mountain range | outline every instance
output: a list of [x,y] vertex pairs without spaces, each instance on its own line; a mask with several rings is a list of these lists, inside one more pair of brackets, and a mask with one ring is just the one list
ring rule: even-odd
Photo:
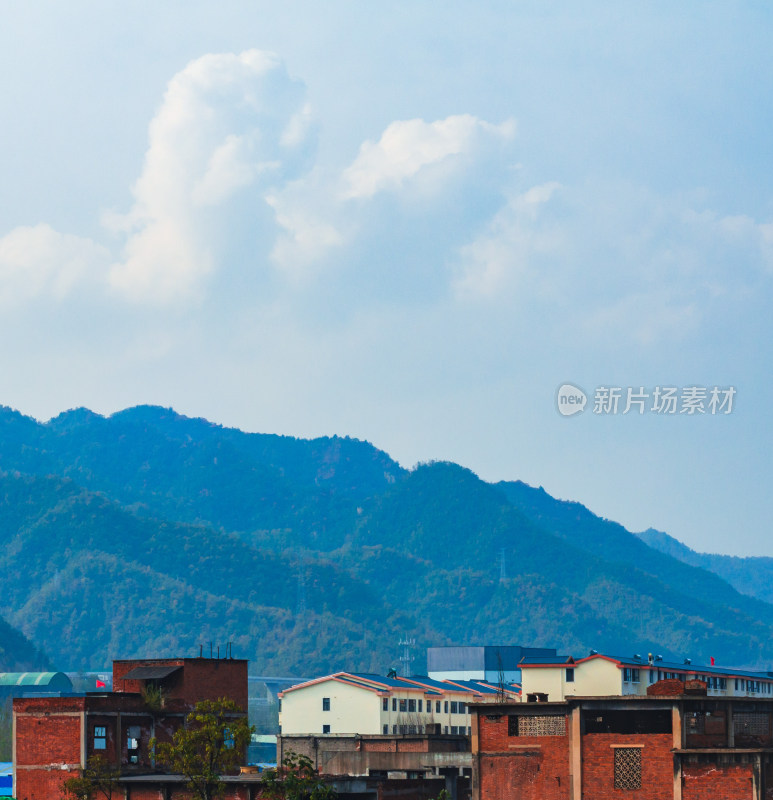
[[0,614],[60,669],[102,669],[114,658],[191,655],[231,642],[234,655],[250,658],[252,673],[308,676],[340,669],[382,672],[398,664],[400,638],[416,639],[414,671],[423,672],[422,650],[429,645],[503,643],[558,647],[563,651],[656,652],[670,658],[715,659],[721,664],[769,667],[773,627],[770,582],[753,597],[708,563],[692,563],[647,534],[636,535],[576,503],[563,501],[520,482],[486,483],[462,466],[444,462],[421,464],[408,471],[370,443],[337,436],[308,440],[238,431],[158,407],[140,406],[105,417],[77,408],[42,424],[11,409],[0,409],[0,532],[4,581]]

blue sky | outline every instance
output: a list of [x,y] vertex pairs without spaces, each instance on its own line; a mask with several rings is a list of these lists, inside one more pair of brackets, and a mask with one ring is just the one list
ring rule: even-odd
[[[514,2],[195,2],[31,2],[10,5],[0,35],[0,299],[2,402],[44,420],[75,405],[107,413],[138,403],[156,403],[242,429],[305,436],[339,434],[368,439],[407,466],[430,459],[454,459],[489,480],[522,479],[638,530],[656,526],[701,551],[771,555],[771,302],[773,298],[772,15],[765,3],[638,4]],[[599,387],[735,387],[732,414],[593,414],[593,392]],[[591,400],[583,413],[565,418],[556,411],[556,391],[565,382],[583,388]]]

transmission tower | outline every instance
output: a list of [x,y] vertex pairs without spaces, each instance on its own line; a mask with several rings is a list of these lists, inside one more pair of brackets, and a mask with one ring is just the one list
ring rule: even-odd
[[406,636],[399,643],[399,645],[402,649],[402,654],[399,659],[402,665],[403,677],[409,677],[411,673],[411,665],[414,660],[411,649],[415,644],[415,639]]
[[301,569],[298,574],[296,608],[296,618],[300,619],[306,616],[306,598],[305,575],[305,571]]

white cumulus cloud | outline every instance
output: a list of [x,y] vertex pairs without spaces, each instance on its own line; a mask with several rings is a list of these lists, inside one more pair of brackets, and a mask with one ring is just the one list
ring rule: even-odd
[[297,171],[305,155],[309,129],[303,87],[289,77],[281,62],[273,54],[252,50],[239,54],[208,54],[192,62],[170,81],[162,105],[149,127],[149,144],[142,172],[134,187],[135,204],[127,214],[106,216],[107,225],[128,234],[123,258],[110,269],[110,284],[130,300],[166,302],[196,294],[204,280],[219,267],[219,243],[233,236],[228,205],[241,191],[250,190],[248,202],[261,203],[270,187],[282,184]]
[[344,173],[345,196],[351,198],[370,197],[382,190],[396,188],[428,166],[437,164],[475,149],[479,145],[481,138],[491,137],[511,140],[516,130],[512,120],[496,126],[470,115],[456,115],[430,123],[417,119],[394,122],[387,127],[378,142],[367,141],[363,143],[356,159]]
[[78,283],[85,280],[98,281],[101,273],[109,262],[110,255],[108,250],[86,238],[57,232],[46,223],[16,228],[0,239],[0,300],[5,306],[42,296],[48,296],[60,301],[66,298]]

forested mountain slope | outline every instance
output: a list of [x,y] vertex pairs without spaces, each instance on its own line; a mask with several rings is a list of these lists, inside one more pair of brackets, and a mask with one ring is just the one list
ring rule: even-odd
[[[0,600],[0,613],[43,648],[59,668],[104,667],[111,658],[197,653],[200,644],[234,642],[235,654],[252,659],[252,670],[306,676],[337,669],[384,671],[397,664],[398,640],[408,633],[419,647],[453,643],[514,643],[555,646],[579,653],[588,648],[624,652],[635,649],[700,660],[721,652],[725,663],[767,666],[773,634],[773,606],[741,594],[715,575],[654,550],[619,525],[596,517],[578,503],[565,503],[521,483],[487,484],[459,465],[432,462],[407,471],[367,442],[337,437],[306,440],[236,431],[153,407],[137,407],[105,418],[79,408],[43,424],[8,409],[0,410],[0,532],[5,590]],[[504,553],[506,576],[499,576]]]

